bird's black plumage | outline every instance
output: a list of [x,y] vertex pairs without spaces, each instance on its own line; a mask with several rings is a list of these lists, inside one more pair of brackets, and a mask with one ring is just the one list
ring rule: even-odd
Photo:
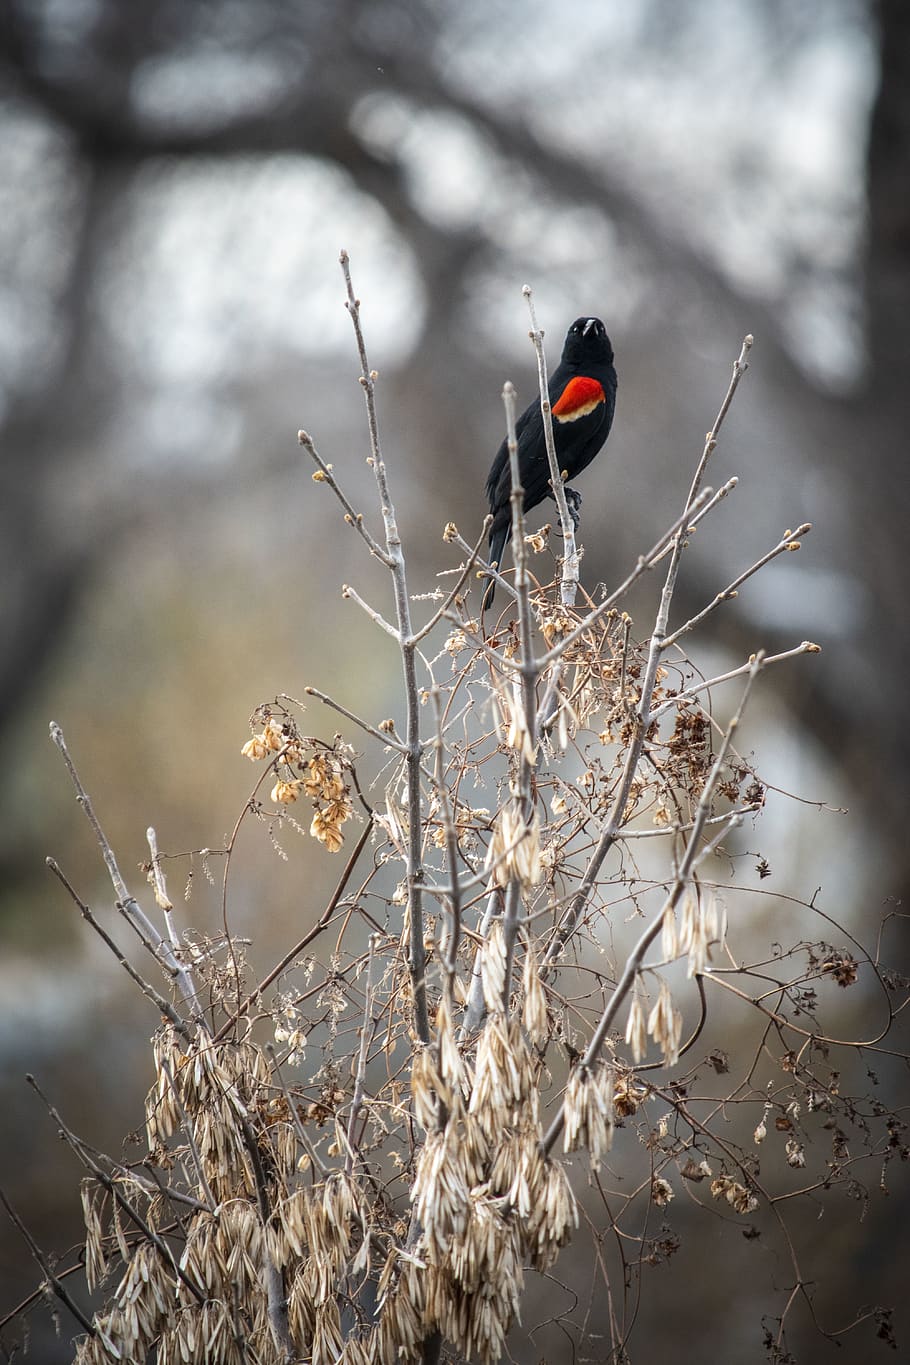
[[[602,321],[594,316],[578,318],[568,331],[560,362],[548,381],[555,447],[560,471],[570,481],[592,461],[606,441],[613,420],[617,382],[612,346]],[[531,510],[552,494],[540,401],[536,398],[525,410],[516,423],[519,471],[524,494],[524,512]],[[490,532],[490,562],[501,565],[504,548],[511,535],[511,480],[507,443],[504,439],[493,462],[485,487],[493,520]],[[484,608],[492,603],[495,583],[491,579],[484,595]],[[580,501],[580,495],[569,489],[570,507]]]

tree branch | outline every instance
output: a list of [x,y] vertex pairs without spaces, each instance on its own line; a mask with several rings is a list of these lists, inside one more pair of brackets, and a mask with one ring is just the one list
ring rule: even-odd
[[424,943],[422,829],[420,702],[416,674],[416,647],[412,632],[405,560],[389,488],[386,469],[381,447],[375,403],[376,372],[369,365],[360,318],[360,303],[354,292],[347,252],[342,251],[340,260],[347,290],[347,308],[353,323],[361,367],[360,381],[366,401],[372,465],[380,501],[386,536],[386,548],[391,564],[406,701],[406,752],[408,824],[407,876],[409,929],[409,961],[414,1001],[414,1024],[418,1036],[424,1044],[431,1041],[425,982],[426,954]]

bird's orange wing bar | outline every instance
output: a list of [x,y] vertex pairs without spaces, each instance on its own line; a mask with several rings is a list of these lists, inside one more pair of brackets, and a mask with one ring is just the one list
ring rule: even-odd
[[571,378],[557,401],[552,407],[552,415],[561,423],[571,422],[589,414],[601,403],[605,401],[604,389],[598,380],[585,376],[576,376]]

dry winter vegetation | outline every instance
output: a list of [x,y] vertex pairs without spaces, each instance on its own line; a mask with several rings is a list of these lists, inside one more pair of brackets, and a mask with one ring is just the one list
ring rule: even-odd
[[[100,1154],[48,1109],[84,1168],[85,1251],[56,1262],[31,1244],[45,1279],[36,1295],[79,1322],[79,1365],[112,1361],[387,1364],[394,1361],[501,1360],[512,1323],[559,1316],[579,1359],[623,1361],[634,1356],[633,1324],[677,1262],[671,1200],[697,1205],[703,1224],[772,1247],[775,1314],[752,1328],[771,1360],[788,1360],[787,1327],[798,1314],[815,1318],[811,1276],[790,1229],[797,1210],[842,1188],[850,1196],[831,1217],[860,1214],[904,1149],[903,1123],[874,1090],[873,1070],[896,1056],[886,1039],[907,987],[881,963],[882,932],[870,953],[817,906],[789,902],[790,941],[762,940],[762,864],[736,833],[758,822],[768,788],[752,754],[738,746],[742,714],[769,667],[811,667],[809,641],[770,658],[760,651],[717,677],[704,678],[686,653],[694,631],[707,635],[742,583],[775,557],[797,551],[809,526],[789,530],[689,621],[673,622],[673,595],[695,527],[701,537],[737,480],[709,487],[710,460],[751,351],[747,337],[676,520],[617,584],[586,593],[578,580],[579,556],[557,476],[558,509],[567,533],[555,582],[549,532],[525,534],[519,494],[513,497],[515,572],[499,578],[500,618],[478,620],[484,535],[473,546],[448,524],[443,587],[426,594],[409,581],[380,436],[360,311],[344,256],[382,529],[348,500],[344,478],[300,432],[317,486],[363,543],[393,590],[391,620],[347,586],[343,590],[400,649],[403,686],[399,717],[361,716],[314,687],[261,704],[242,752],[258,767],[255,785],[225,848],[178,855],[160,850],[150,829],[149,908],[130,893],[57,726],[52,731],[109,869],[118,908],[148,953],[123,955],[53,862],[51,867],[162,1019],[153,1041],[144,1129],[128,1162]],[[283,839],[309,834],[344,865],[333,896],[310,915],[304,935],[258,983],[230,926],[236,835],[245,823],[258,821],[280,855]],[[224,936],[184,931],[166,882],[199,867],[221,887]],[[820,1335],[891,1334],[888,1308],[850,1306],[838,1324],[815,1319]],[[558,1294],[561,1249],[572,1239],[589,1242],[594,1286]],[[653,617],[634,621],[624,607],[633,584],[655,584]],[[863,1000],[851,1034],[837,1022],[847,992]],[[527,294],[540,375],[546,375],[542,338]],[[732,1049],[700,1043],[716,1020]],[[505,386],[506,430],[514,440],[514,392]],[[358,745],[330,734],[334,711]]]

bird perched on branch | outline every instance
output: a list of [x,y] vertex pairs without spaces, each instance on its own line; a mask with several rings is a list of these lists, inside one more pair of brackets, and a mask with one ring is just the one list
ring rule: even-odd
[[[617,381],[612,347],[603,322],[597,317],[579,317],[567,332],[561,360],[548,382],[557,462],[564,481],[571,480],[593,460],[607,439],[613,420]],[[526,513],[553,495],[539,398],[535,398],[516,423],[519,473],[524,494],[523,505]],[[493,521],[489,534],[490,562],[501,567],[503,551],[512,531],[510,498],[511,482],[508,449],[505,439],[496,454],[485,486]],[[567,486],[566,496],[576,529],[581,495]],[[484,594],[483,608],[491,606],[495,585],[491,578]]]

